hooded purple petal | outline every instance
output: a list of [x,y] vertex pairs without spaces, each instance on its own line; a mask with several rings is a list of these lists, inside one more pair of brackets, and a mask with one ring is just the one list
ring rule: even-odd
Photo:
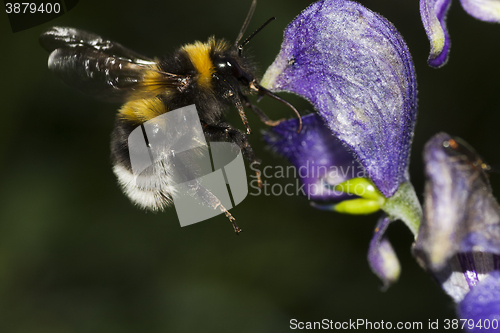
[[[427,143],[424,152],[427,180],[425,194],[424,216],[414,248],[414,254],[421,265],[432,273],[458,305],[459,316],[463,319],[472,319],[476,325],[481,318],[482,329],[475,325],[468,327],[468,320],[465,327],[471,332],[479,332],[484,330],[484,319],[497,319],[497,325],[500,321],[500,207],[492,195],[486,171],[490,168],[475,151],[464,141],[441,132]],[[497,331],[498,324],[493,331]]]
[[384,214],[379,220],[375,229],[374,234],[369,247],[368,260],[373,272],[384,282],[384,288],[386,288],[399,278],[401,268],[398,259],[392,246],[385,235],[385,232],[387,228],[392,221],[389,217]]
[[500,0],[461,0],[461,3],[464,10],[472,16],[480,20],[490,22],[500,22]]
[[448,34],[445,20],[447,12],[451,3],[451,0],[420,0],[420,11],[422,22],[429,40],[431,48],[430,54],[428,60],[429,65],[436,68],[443,66],[447,62],[450,45],[450,39]]
[[374,183],[386,197],[391,197],[397,190],[400,184],[408,178],[407,173],[409,153],[416,117],[416,84],[413,65],[407,46],[392,24],[379,15],[352,1],[338,0],[322,0],[305,9],[285,30],[282,48],[277,58],[267,71],[262,81],[263,85],[274,91],[288,91],[308,99],[326,122],[331,131],[352,151],[366,170]]
[[453,138],[447,134],[441,133],[434,137],[427,143],[424,153],[427,181],[426,186],[424,216],[415,247],[415,254],[433,271],[442,269],[452,257],[459,253],[474,252],[483,252],[500,255],[500,207],[493,196],[485,170],[487,166],[472,148],[458,138]]
[[303,183],[306,194],[311,200],[332,200],[339,201],[353,197],[331,189],[326,185],[336,185],[346,180],[357,176],[364,170],[338,139],[334,136],[319,115],[311,114],[303,117],[303,129],[297,134],[298,119],[291,119],[282,122],[265,133],[264,138],[274,151],[288,159],[297,169],[297,173]]
[[[467,320],[472,319],[473,323],[474,323],[471,328],[467,323],[465,327],[468,332],[493,332],[493,331],[497,332],[500,327],[500,272],[496,271],[493,272],[469,292],[458,306],[459,317]],[[481,319],[481,328],[475,326]],[[485,327],[487,318],[489,321],[488,329]]]

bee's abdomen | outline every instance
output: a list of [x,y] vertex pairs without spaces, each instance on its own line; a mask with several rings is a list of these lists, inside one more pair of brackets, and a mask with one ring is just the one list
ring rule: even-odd
[[[139,175],[135,175],[132,168],[129,149],[129,137],[133,130],[143,123],[136,118],[128,118],[119,113],[116,120],[111,142],[111,155],[113,166],[113,171],[117,177],[122,190],[129,198],[133,203],[145,209],[156,211],[160,211],[164,209],[172,203],[172,192],[171,181],[169,171],[169,163],[165,160],[155,160],[153,164],[145,170]],[[137,102],[127,107],[132,108],[136,105],[144,105]],[[148,149],[145,145],[143,149]]]

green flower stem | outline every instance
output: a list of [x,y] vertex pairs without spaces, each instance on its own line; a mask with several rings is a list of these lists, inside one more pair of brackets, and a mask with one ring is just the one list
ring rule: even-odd
[[402,220],[407,225],[414,235],[416,239],[422,218],[422,209],[417,197],[414,189],[411,183],[407,182],[401,184],[396,193],[391,197],[386,199],[386,201],[381,208],[384,212],[386,212],[390,218]]

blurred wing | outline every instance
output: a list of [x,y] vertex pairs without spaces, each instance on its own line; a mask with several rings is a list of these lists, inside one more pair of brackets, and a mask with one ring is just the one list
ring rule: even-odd
[[117,43],[103,39],[97,35],[80,30],[71,28],[55,27],[41,35],[40,40],[43,47],[50,52],[48,67],[67,84],[83,92],[105,100],[120,102],[136,99],[153,97],[168,89],[176,88],[183,89],[189,82],[189,77],[163,72],[158,69],[157,62],[152,59],[138,54]]

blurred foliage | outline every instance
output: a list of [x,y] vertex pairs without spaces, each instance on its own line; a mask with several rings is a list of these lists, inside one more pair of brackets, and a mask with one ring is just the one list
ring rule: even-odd
[[[77,27],[98,33],[146,55],[159,56],[193,40],[206,40],[211,33],[234,41],[251,1],[216,0],[212,1],[191,0],[154,2],[82,0],[67,14],[42,26],[12,34],[6,16],[0,21],[0,57],[2,66],[0,160],[0,332],[287,332],[292,318],[302,321],[329,319],[340,321],[361,318],[373,321],[426,321],[455,317],[453,305],[433,279],[419,268],[409,252],[413,238],[401,222],[392,225],[388,232],[402,263],[402,278],[386,292],[379,291],[381,284],[370,270],[366,258],[368,245],[377,216],[352,217],[314,210],[303,197],[251,196],[231,211],[244,231],[238,238],[223,215],[185,228],[179,226],[174,208],[158,214],[138,210],[120,191],[110,167],[109,139],[118,105],[98,102],[67,87],[47,70],[47,54],[38,44],[39,33],[54,25]],[[405,37],[414,58],[419,86],[419,114],[412,154],[411,175],[418,194],[422,193],[424,181],[421,153],[425,142],[440,130],[468,140],[488,162],[500,165],[497,146],[500,103],[498,96],[500,26],[478,21],[467,15],[456,1],[448,14],[452,45],[450,62],[438,71],[426,65],[429,47],[420,19],[417,1],[365,0],[363,4],[387,17]],[[263,73],[279,51],[283,29],[310,1],[288,0],[260,1],[249,29],[254,29],[272,15],[278,18],[250,43],[250,48]],[[265,165],[280,165],[287,162],[272,155],[262,144],[259,132],[265,128],[254,115],[248,114],[254,133],[250,141]],[[288,109],[275,101],[264,99],[259,105],[273,118],[291,116]],[[310,105],[294,96],[285,96],[301,110],[311,110]],[[227,118],[242,129],[238,114],[232,110]],[[492,187],[500,189],[500,176],[493,174]]]

